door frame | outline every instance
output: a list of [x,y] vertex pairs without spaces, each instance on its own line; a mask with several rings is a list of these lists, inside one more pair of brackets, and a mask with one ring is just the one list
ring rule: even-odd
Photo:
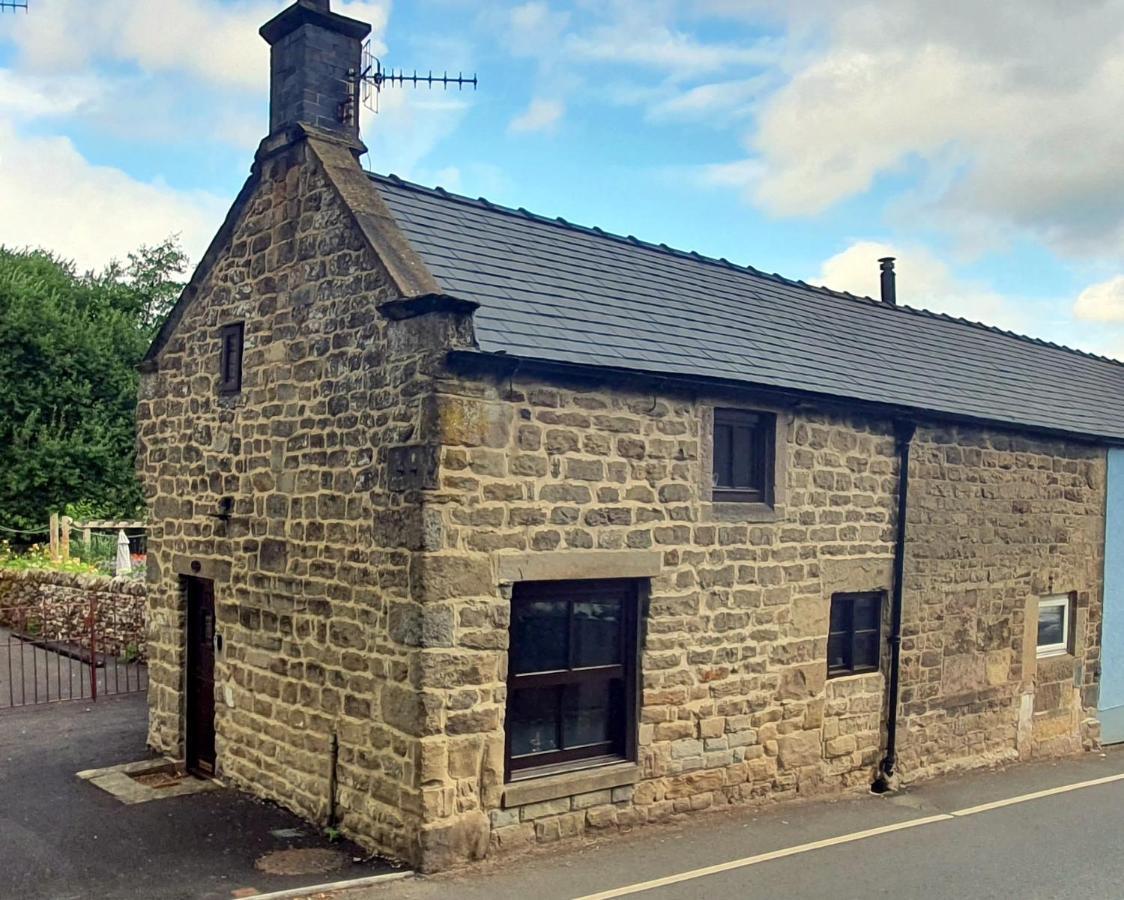
[[[184,643],[184,756],[186,769],[193,774],[209,778],[216,774],[215,717],[215,611],[214,580],[193,575],[183,577],[185,611],[183,639]],[[205,709],[197,710],[203,695],[198,692],[196,666],[210,667],[208,697],[209,717]],[[200,658],[200,642],[192,639],[201,631],[208,635],[209,651]],[[208,725],[202,729],[198,727],[201,718],[206,718]]]

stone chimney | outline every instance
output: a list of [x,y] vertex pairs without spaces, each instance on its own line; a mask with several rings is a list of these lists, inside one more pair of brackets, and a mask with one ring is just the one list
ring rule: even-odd
[[300,123],[359,139],[357,78],[362,60],[362,42],[371,30],[369,24],[330,12],[330,0],[299,0],[261,27],[260,34],[271,46],[270,134],[274,135]]

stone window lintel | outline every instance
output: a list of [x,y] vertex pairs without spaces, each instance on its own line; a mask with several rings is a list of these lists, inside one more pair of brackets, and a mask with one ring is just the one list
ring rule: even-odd
[[662,553],[658,551],[561,551],[557,552],[503,553],[496,556],[497,578],[500,584],[524,581],[546,581],[621,578],[637,579],[659,576],[662,565]]

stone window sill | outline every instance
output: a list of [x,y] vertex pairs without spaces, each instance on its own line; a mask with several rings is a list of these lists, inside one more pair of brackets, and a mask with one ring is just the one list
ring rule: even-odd
[[635,784],[641,779],[640,767],[636,763],[622,762],[581,770],[535,777],[507,784],[504,789],[503,806],[507,808]]
[[827,676],[826,683],[829,687],[832,684],[867,679],[872,679],[883,680],[883,674],[880,668],[867,671],[852,673],[844,673],[836,675],[830,674]]
[[766,523],[778,521],[783,517],[783,509],[763,502],[712,502],[704,508],[704,520],[714,522],[741,523]]

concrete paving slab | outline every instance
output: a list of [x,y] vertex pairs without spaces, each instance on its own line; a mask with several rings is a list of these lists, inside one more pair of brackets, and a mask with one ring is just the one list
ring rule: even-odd
[[[179,763],[166,757],[136,761],[119,765],[80,771],[75,776],[107,792],[123,803],[130,805],[222,789],[223,783],[217,779],[201,778],[182,773]],[[156,775],[164,772],[175,773],[175,783],[156,788],[138,780],[136,776]],[[286,829],[278,829],[271,832],[275,837]],[[291,829],[293,836],[299,836],[299,830]]]

